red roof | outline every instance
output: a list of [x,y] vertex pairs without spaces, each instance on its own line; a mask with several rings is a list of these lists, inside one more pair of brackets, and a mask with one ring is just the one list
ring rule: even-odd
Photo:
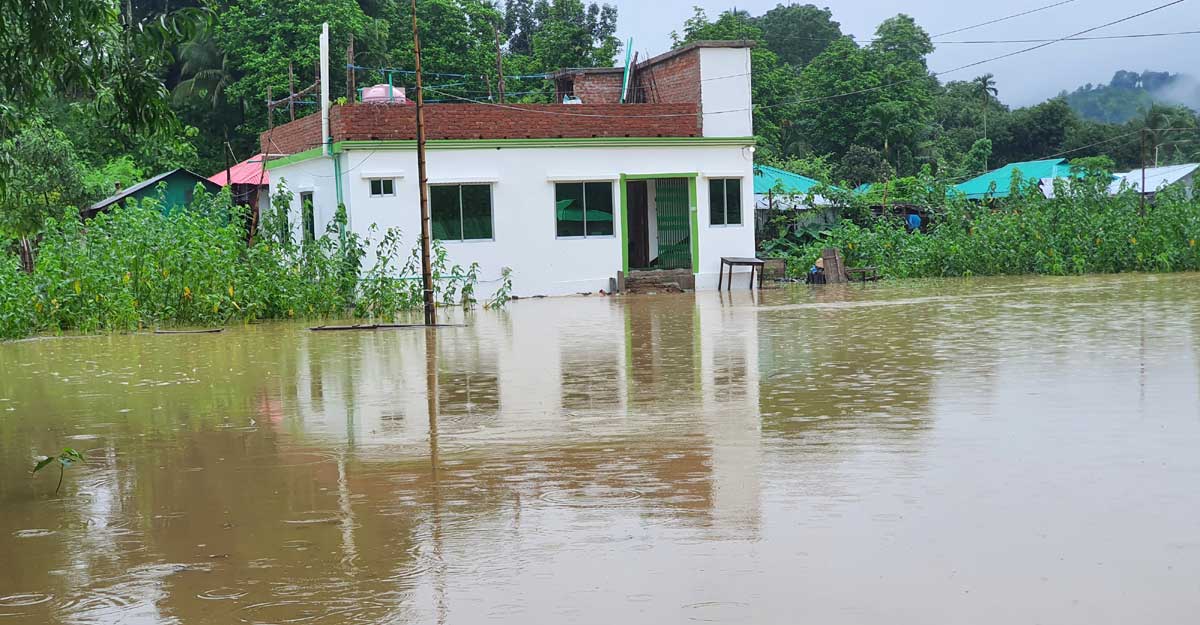
[[244,161],[235,165],[228,170],[224,170],[208,178],[208,180],[223,186],[227,184],[269,185],[269,173],[263,169],[264,155],[260,153],[255,155]]

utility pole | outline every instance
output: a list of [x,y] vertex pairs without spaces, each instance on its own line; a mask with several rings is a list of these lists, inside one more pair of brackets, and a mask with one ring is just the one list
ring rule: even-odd
[[428,183],[426,161],[426,137],[423,112],[423,84],[421,58],[421,49],[419,36],[416,0],[411,0],[413,40],[414,46],[416,94],[416,119],[417,153],[421,230],[422,276],[424,308],[424,320],[426,325],[433,326],[437,325],[433,278],[431,272],[431,220],[427,185]]
[[492,25],[495,39],[496,63],[498,75],[498,85],[499,103],[505,103],[505,83],[502,62],[502,54],[498,30],[494,24]]
[[356,97],[355,73],[354,64],[355,57],[354,50],[354,37],[351,33],[347,50],[346,69],[346,101],[351,104],[355,103]]
[[295,121],[295,114],[294,103],[295,97],[294,74],[292,61],[289,61],[289,100],[288,104],[290,121]]
[[1144,127],[1141,133],[1141,184],[1139,188],[1140,200],[1140,213],[1144,214],[1145,210],[1146,178],[1146,137],[1147,131]]

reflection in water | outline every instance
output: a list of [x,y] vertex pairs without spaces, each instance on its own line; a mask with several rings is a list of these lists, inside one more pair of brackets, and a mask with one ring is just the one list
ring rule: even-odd
[[[0,345],[0,562],[0,622],[128,623],[725,622],[927,622],[932,610],[960,622],[1059,621],[1180,622],[1200,608],[1200,529],[1197,328],[1200,276],[1182,275],[929,282],[646,297],[521,301],[505,313],[472,313],[465,328],[312,334],[300,325],[262,324],[215,335],[147,335],[46,339]],[[54,477],[27,475],[33,456],[69,445],[89,450],[90,466],[71,469],[61,497],[52,497]]]

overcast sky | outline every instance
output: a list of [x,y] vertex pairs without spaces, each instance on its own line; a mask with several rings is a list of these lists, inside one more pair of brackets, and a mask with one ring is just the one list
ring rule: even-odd
[[[1032,104],[1087,83],[1107,83],[1118,69],[1194,73],[1200,70],[1200,34],[1170,37],[1057,43],[1045,48],[941,77],[943,81],[968,79],[987,72],[996,74],[1001,100],[1015,107]],[[870,38],[879,22],[898,13],[908,13],[932,35],[1054,3],[1054,0],[1014,0],[1010,2],[987,2],[976,0],[839,0],[835,2],[816,0],[811,4],[829,6],[844,32],[861,41]],[[943,39],[1021,39],[1062,37],[1164,4],[1171,0],[1076,0],[1071,3],[1034,14],[948,36]],[[606,0],[618,6],[618,35],[624,41],[633,36],[635,52],[653,54],[670,49],[670,31],[682,29],[683,20],[691,15],[693,6],[703,6],[711,19],[735,4],[702,0]],[[1101,35],[1200,30],[1200,0],[1187,0],[1181,4],[1089,34]],[[936,72],[1028,47],[1032,44],[961,45],[941,44],[930,60],[930,68]],[[779,0],[741,0],[735,6],[757,16],[779,4]]]

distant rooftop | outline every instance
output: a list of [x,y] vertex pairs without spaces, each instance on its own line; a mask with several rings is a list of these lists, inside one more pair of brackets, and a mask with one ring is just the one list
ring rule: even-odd
[[[1187,164],[1149,168],[1145,168],[1145,192],[1153,193],[1164,187],[1180,182],[1200,169],[1200,162]],[[1122,185],[1137,190],[1141,188],[1143,177],[1143,170],[1139,169],[1133,171],[1116,174],[1112,187],[1113,192],[1118,191]]]
[[1067,177],[1072,176],[1071,169],[1065,158],[1011,163],[956,185],[954,189],[969,199],[1005,198],[1009,196],[1014,171],[1018,173],[1023,183],[1036,183],[1042,179]]

